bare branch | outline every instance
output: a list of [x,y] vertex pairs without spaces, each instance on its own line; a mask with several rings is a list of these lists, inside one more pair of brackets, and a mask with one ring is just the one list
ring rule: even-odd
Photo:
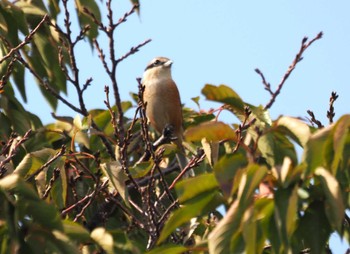
[[[264,109],[268,109],[272,106],[280,92],[285,82],[293,71],[298,63],[304,58],[302,56],[304,52],[313,42],[322,38],[323,34],[321,31],[317,36],[308,42],[307,43],[308,38],[306,37],[303,38],[299,52],[298,52],[293,61],[284,75],[277,88],[275,92],[272,93],[268,90],[272,96],[271,97],[270,101],[265,105]],[[263,79],[263,82],[265,86],[265,90],[267,88],[265,84],[269,84]],[[258,74],[263,77],[264,76],[259,73],[261,73],[259,70]]]
[[261,69],[256,68],[255,71],[258,75],[259,74],[262,80],[263,86],[264,84],[264,89],[268,91],[269,92],[271,96],[273,96],[273,92],[272,92],[270,83],[267,82],[263,74],[260,70]]
[[135,47],[132,47],[129,52],[128,52],[117,60],[117,64],[118,63],[124,60],[131,55],[134,54],[139,51],[139,49],[150,42],[151,42],[151,39],[148,39],[146,40]]

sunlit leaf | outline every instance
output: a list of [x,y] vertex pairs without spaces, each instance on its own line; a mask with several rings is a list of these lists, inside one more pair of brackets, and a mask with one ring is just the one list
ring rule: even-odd
[[297,118],[290,117],[286,116],[282,116],[277,120],[276,125],[280,127],[283,127],[289,136],[302,147],[306,147],[305,146],[311,134],[310,127],[304,122]]
[[195,96],[197,97],[192,97],[191,100],[199,107],[200,107],[199,100],[200,100],[200,96]]
[[44,164],[53,156],[58,152],[53,149],[48,148],[44,148],[44,149],[26,154],[26,155],[22,160],[20,164],[16,167],[15,172],[15,173],[20,175],[23,177],[27,176],[32,174]]
[[[43,16],[47,13],[46,10],[39,5],[39,6],[30,2],[24,1],[17,1],[16,4],[25,14],[29,14],[37,16]],[[38,2],[39,1],[35,2],[38,3]]]
[[350,115],[343,115],[337,122],[334,127],[333,137],[333,141],[334,157],[331,166],[333,175],[336,175],[339,166],[342,163],[346,164],[347,160],[350,156],[350,152],[348,147],[345,146],[349,143],[350,133]]
[[219,153],[219,142],[210,142],[205,138],[204,137],[201,141],[202,147],[203,149],[210,166],[212,166],[213,167],[216,163],[218,159]]
[[133,167],[129,169],[131,175],[135,178],[139,178],[144,176],[152,169],[153,165],[153,163],[149,162],[140,162],[142,163],[138,163]]
[[228,125],[222,122],[216,122],[210,121],[212,122],[207,122],[200,124],[200,125],[188,128],[184,133],[186,141],[190,142],[193,141],[201,141],[204,137],[209,141],[233,140],[236,138],[235,131]]
[[107,232],[105,228],[99,227],[101,228],[95,228],[91,233],[91,238],[102,247],[104,251],[108,254],[114,254],[114,250],[113,247],[114,241],[112,235],[108,232]]
[[183,203],[199,195],[207,192],[211,192],[217,189],[218,185],[214,175],[212,174],[203,174],[192,178],[188,178],[183,180],[175,185],[175,189],[178,195],[179,201],[181,203]]
[[332,129],[331,125],[330,127],[326,127],[318,131],[311,135],[307,143],[306,144],[303,155],[303,161],[307,162],[307,167],[305,171],[306,176],[307,176],[316,170],[317,167],[321,166],[325,166],[326,150],[327,140],[329,137]]
[[217,86],[208,84],[206,84],[204,88],[202,90],[203,95],[205,95],[208,100],[216,101],[217,102],[221,102],[230,105],[234,111],[237,111],[237,113],[243,113],[244,111],[244,104],[242,100],[236,92],[229,87],[225,85],[221,85]]
[[64,233],[72,239],[80,241],[86,241],[90,240],[90,234],[88,230],[84,227],[78,223],[67,220],[65,220],[64,219],[63,224]]
[[129,202],[128,199],[129,195],[126,186],[125,182],[127,179],[127,177],[124,172],[122,168],[122,167],[118,161],[111,161],[113,162],[105,163],[101,164],[101,168],[104,173],[108,178],[109,179],[109,183],[117,190],[127,205],[129,206]]
[[166,244],[155,248],[150,251],[146,252],[146,254],[157,254],[161,253],[172,254],[180,254],[185,253],[187,249],[185,246],[172,244]]
[[111,124],[111,118],[110,114],[108,110],[96,110],[88,112],[92,115],[92,118],[96,124],[106,135],[110,135],[113,134],[113,128]]

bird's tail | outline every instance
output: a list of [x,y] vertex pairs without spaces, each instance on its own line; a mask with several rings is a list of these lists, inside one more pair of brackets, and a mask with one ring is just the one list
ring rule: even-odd
[[[176,154],[176,157],[178,161],[181,171],[183,171],[187,165],[188,163],[188,161],[185,155],[185,152],[183,148]],[[194,176],[194,172],[193,169],[189,169],[184,175],[185,178],[192,177]]]

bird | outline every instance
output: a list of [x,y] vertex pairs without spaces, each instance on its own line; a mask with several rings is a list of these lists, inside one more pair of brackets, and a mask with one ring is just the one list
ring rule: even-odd
[[169,58],[163,57],[157,57],[148,63],[143,75],[142,82],[144,89],[143,99],[146,105],[146,116],[151,126],[159,133],[163,133],[165,128],[171,126],[173,136],[177,138],[173,142],[177,145],[179,152],[177,153],[177,157],[181,170],[187,165],[187,161],[182,143],[183,141],[183,119],[180,95],[177,86],[172,77],[171,71],[171,67],[173,63]]

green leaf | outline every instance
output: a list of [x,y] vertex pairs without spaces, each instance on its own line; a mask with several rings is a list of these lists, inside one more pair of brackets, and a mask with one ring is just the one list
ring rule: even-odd
[[25,88],[25,79],[24,81],[25,70],[23,66],[17,62],[14,65],[13,76],[16,86],[22,97],[24,102],[27,102],[27,100]]
[[188,108],[183,108],[183,112],[184,124],[185,129],[187,129],[192,126],[197,126],[202,123],[211,121],[211,120],[215,119],[215,115],[211,113],[200,113],[196,112],[192,109]]
[[158,247],[155,248],[150,251],[146,252],[146,254],[157,254],[161,253],[172,254],[178,254],[185,253],[187,250],[188,249],[184,246],[177,245],[173,244],[168,244]]
[[240,182],[235,179],[240,179],[241,173],[248,163],[247,159],[246,159],[245,155],[241,154],[226,155],[222,156],[218,162],[214,166],[214,173],[216,178],[225,197],[228,198],[232,195],[231,194],[236,192],[238,188]]
[[277,131],[269,131],[261,136],[258,141],[258,147],[263,156],[266,160],[270,166],[282,165],[285,157],[289,157],[292,161],[295,166],[297,163],[297,157],[294,145],[288,140],[288,138]]
[[67,220],[64,220],[63,222],[63,226],[64,232],[70,239],[81,242],[85,242],[90,240],[90,234],[88,230],[86,228],[79,224],[78,223]]
[[91,238],[102,247],[104,251],[108,254],[114,254],[114,248],[113,250],[114,241],[112,235],[108,232],[107,232],[105,228],[95,228],[91,233]]
[[59,4],[59,0],[49,0],[48,3],[49,12],[51,17],[55,20],[56,20],[57,16],[60,12]]
[[1,5],[0,8],[0,14],[1,18],[0,20],[1,24],[0,29],[2,35],[6,35],[6,39],[10,44],[10,46],[15,47],[19,44],[18,32],[18,28],[15,13],[12,12],[11,7],[12,3],[5,6]]
[[111,118],[110,114],[108,110],[93,110],[88,113],[91,114],[94,121],[99,128],[100,129],[107,135],[112,135],[114,130],[111,124]]
[[272,173],[280,185],[284,188],[286,188],[292,184],[297,182],[301,179],[301,175],[302,175],[305,169],[305,165],[303,164],[302,164],[295,167],[294,168],[292,160],[288,157],[284,157],[284,159],[282,165],[278,166],[272,167]]
[[283,116],[279,118],[275,124],[279,127],[283,128],[287,135],[289,136],[302,147],[306,147],[305,146],[311,135],[310,127],[304,122],[297,118],[285,116]]
[[17,210],[18,214],[17,215],[20,220],[24,220],[27,218],[31,218],[33,222],[41,225],[42,227],[47,228],[52,230],[56,229],[62,231],[63,229],[61,221],[60,216],[54,206],[51,205],[40,199],[37,194],[33,189],[32,186],[27,183],[17,174],[12,174],[0,180],[0,190],[10,192],[15,195],[17,195],[15,206]]
[[325,166],[326,157],[327,157],[326,153],[327,141],[330,135],[332,130],[332,126],[328,126],[330,127],[327,127],[317,131],[311,135],[305,147],[302,160],[306,162],[307,166],[306,170],[305,171],[305,177],[307,177],[315,171],[317,167],[321,166]]
[[208,100],[210,100],[227,104],[231,106],[233,111],[242,114],[244,113],[244,103],[237,93],[234,91],[229,87],[225,85],[221,85],[217,86],[209,84],[206,84],[204,88],[202,90],[202,94],[205,95]]
[[240,234],[240,224],[244,211],[244,209],[239,206],[239,200],[236,200],[230,207],[224,217],[216,226],[213,231],[209,234],[208,243],[209,253],[221,254],[232,253],[240,253],[244,250],[244,246],[239,246],[239,244],[231,244],[231,241],[235,238],[237,238],[237,234],[241,235]]
[[200,100],[200,96],[195,96],[197,97],[192,97],[191,100],[199,107],[200,107],[199,100]]
[[298,224],[298,228],[295,235],[297,239],[295,241],[297,249],[295,252],[300,252],[301,249],[310,248],[313,253],[324,253],[325,247],[328,241],[331,234],[331,228],[324,210],[324,203],[321,201],[313,201],[307,208]]
[[153,163],[148,161],[146,162],[142,162],[135,164],[135,166],[129,169],[130,173],[131,174],[133,178],[140,178],[146,176],[148,172],[152,169],[153,165]]
[[32,2],[22,1],[18,1],[17,3],[16,1],[16,6],[20,8],[26,15],[31,14],[29,15],[40,16],[44,16],[47,12],[43,6],[37,3],[39,2],[37,0],[34,5]]
[[263,131],[264,130],[272,125],[272,121],[269,113],[267,110],[266,111],[262,105],[258,106],[254,106],[250,104],[246,104],[250,107],[249,108],[251,111],[250,119],[255,118],[256,120],[254,124],[254,126],[258,127],[259,129]]
[[230,126],[222,122],[216,122],[210,121],[212,122],[206,122],[201,124],[197,126],[191,127],[186,130],[184,134],[186,141],[190,142],[197,141],[201,141],[204,137],[209,141],[235,140],[236,137],[235,132]]
[[36,192],[31,188],[30,188],[29,184],[25,183],[20,176],[21,175],[16,174],[12,174],[0,179],[0,189],[6,191],[18,193],[24,196],[26,199],[31,200],[35,200],[35,201],[39,200],[39,199]]
[[226,253],[242,253],[245,249],[245,245],[241,226],[243,217],[245,212],[253,203],[253,197],[259,185],[267,172],[266,167],[261,167],[258,165],[253,164],[246,167],[246,172],[242,175],[237,198],[232,204],[224,217],[209,235],[208,245],[209,249],[209,253],[223,254]]
[[40,224],[42,227],[53,230],[56,229],[62,232],[63,228],[60,216],[55,207],[39,199],[39,200],[35,202],[33,201],[29,201],[24,198],[20,198],[17,205],[19,210],[19,213],[23,219],[27,216],[32,217],[34,222]]
[[275,217],[275,223],[279,233],[278,235],[281,239],[280,240],[283,244],[283,248],[285,252],[290,252],[291,248],[291,243],[290,241],[295,230],[297,225],[298,196],[298,186],[287,188],[286,189],[282,188],[277,189],[275,193],[275,208],[274,210],[275,214],[274,219]]
[[202,147],[203,149],[210,166],[213,167],[216,163],[218,159],[219,153],[219,146],[220,146],[219,142],[211,142],[209,141],[205,138],[204,137],[201,141]]
[[87,35],[90,43],[91,45],[94,38],[95,39],[98,35],[98,27],[92,19],[84,10],[84,8],[87,8],[90,12],[94,14],[95,18],[99,21],[101,21],[101,16],[99,8],[95,0],[75,0],[76,5],[78,13],[78,18],[81,29],[82,28],[89,24],[90,28]]
[[334,157],[331,166],[332,171],[333,175],[337,175],[337,171],[339,166],[343,163],[345,164],[345,169],[347,164],[347,159],[350,155],[350,151],[346,150],[346,146],[349,140],[350,134],[350,115],[344,115],[337,121],[334,127],[333,134],[333,141]]
[[340,233],[342,226],[342,222],[344,218],[345,209],[342,196],[341,190],[338,182],[334,176],[328,171],[324,167],[319,167],[315,170],[315,174],[321,182],[326,199],[326,204],[325,208],[326,214],[331,225],[335,229]]
[[60,169],[60,174],[58,178],[54,183],[51,190],[50,195],[53,200],[54,200],[55,204],[58,208],[58,209],[62,209],[65,208],[66,204],[67,197],[68,183],[68,179],[64,165],[64,163],[59,163],[61,164],[56,167]]
[[178,198],[180,203],[184,203],[189,200],[196,197],[201,194],[211,192],[217,189],[218,185],[218,184],[215,178],[214,174],[210,173],[211,174],[203,174],[192,178],[188,178],[181,181],[175,185],[175,189],[178,195]]
[[[26,155],[22,160],[18,166],[16,167],[15,172],[23,177],[25,177],[32,174],[37,170],[57,153],[58,152],[53,149],[49,148],[44,148],[44,149],[26,154]],[[60,166],[65,161],[58,159],[49,166],[51,167]]]
[[246,171],[242,176],[238,192],[238,198],[241,199],[241,205],[249,203],[255,192],[262,180],[266,175],[267,173],[267,169],[265,166],[261,166],[256,164],[251,164],[246,167]]
[[[14,4],[10,3],[9,5],[9,9],[11,9],[12,13],[13,16],[19,30],[24,34],[28,34],[29,32],[28,25],[24,14],[22,9],[17,6]],[[16,46],[15,44],[14,46]]]
[[105,163],[101,164],[101,168],[104,174],[108,177],[109,181],[109,185],[110,183],[119,193],[127,205],[130,206],[128,198],[129,196],[126,186],[125,182],[127,179],[127,177],[124,172],[122,168],[122,167],[118,161],[111,161],[113,162]]
[[78,254],[79,252],[77,247],[71,242],[69,240],[66,235],[59,231],[55,230],[51,232],[46,229],[47,228],[33,226],[28,229],[28,234],[26,235],[25,242],[22,243],[22,247],[26,253],[67,253]]
[[157,243],[159,244],[162,242],[172,233],[179,227],[188,222],[193,218],[197,216],[201,215],[207,212],[212,211],[221,203],[221,195],[217,192],[213,191],[211,192],[207,192],[189,200],[186,204],[181,207],[173,212],[168,220],[165,224],[162,230]]

